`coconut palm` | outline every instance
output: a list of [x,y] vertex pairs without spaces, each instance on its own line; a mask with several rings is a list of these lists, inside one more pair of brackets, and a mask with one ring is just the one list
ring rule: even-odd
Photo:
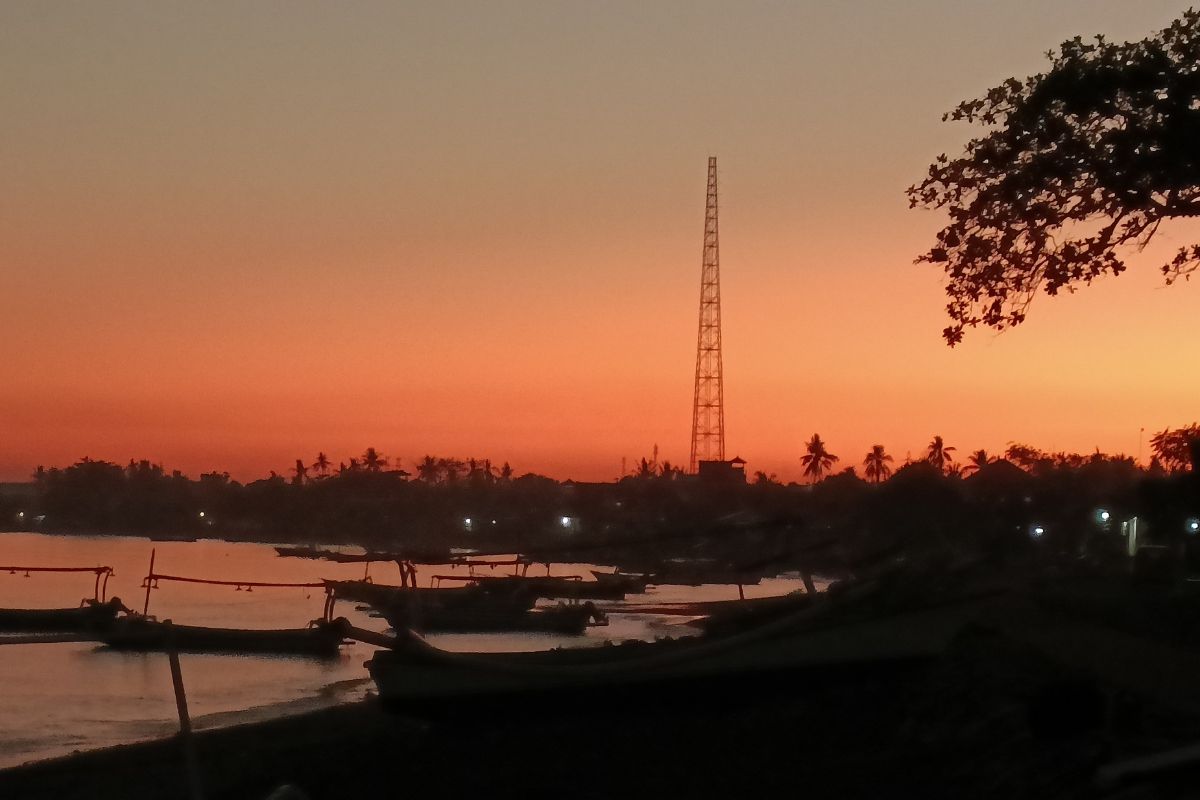
[[825,444],[820,438],[818,434],[814,433],[811,439],[806,444],[806,454],[800,459],[805,468],[802,474],[811,478],[814,483],[822,479],[825,473],[832,469],[833,465],[839,460],[837,456],[828,453]]
[[317,472],[320,477],[328,476],[331,467],[331,463],[324,452],[319,452],[312,466],[313,469]]
[[362,457],[362,466],[366,471],[375,473],[381,471],[384,467],[388,466],[388,458],[379,452],[373,447],[368,447]]
[[428,483],[434,483],[438,482],[441,472],[441,465],[439,460],[431,455],[427,455],[417,463],[417,473],[419,479]]
[[962,471],[964,475],[977,472],[995,460],[985,450],[981,449],[973,452],[969,457],[968,461],[963,467]]
[[875,444],[864,460],[865,474],[866,478],[876,484],[890,477],[892,470],[887,464],[893,461],[893,457],[886,453],[883,445]]
[[438,462],[440,475],[444,481],[452,483],[465,471],[466,465],[462,460],[455,458],[441,458]]
[[301,459],[296,459],[294,469],[293,485],[301,485],[305,483],[307,478],[307,468]]
[[942,436],[936,435],[929,445],[928,450],[927,461],[941,472],[945,472],[948,465],[952,462],[953,458],[950,453],[954,451],[954,447],[945,445]]

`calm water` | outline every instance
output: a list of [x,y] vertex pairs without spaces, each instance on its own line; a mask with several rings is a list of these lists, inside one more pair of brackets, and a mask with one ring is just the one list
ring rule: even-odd
[[[121,653],[93,644],[0,645],[0,768],[67,753],[168,735],[178,729],[167,656],[155,653]],[[0,566],[112,566],[115,571],[107,590],[140,611],[146,594],[140,583],[148,568],[152,549],[156,550],[155,573],[214,579],[295,582],[362,578],[364,565],[278,557],[271,545],[217,541],[153,542],[141,537],[75,537],[0,532]],[[301,711],[361,698],[374,688],[363,665],[375,648],[355,642],[333,660],[256,656],[180,655],[181,665],[194,727],[201,729]],[[324,597],[321,589],[259,589],[252,591],[163,581],[151,594],[149,613],[180,623],[250,628],[301,627],[321,615]],[[561,646],[589,646],[606,641],[695,633],[678,618],[644,614],[613,616],[608,627],[592,628],[582,638],[532,634],[456,634],[429,636],[431,642],[449,650],[530,650]],[[0,571],[0,608],[46,608],[74,606],[94,591],[92,574],[14,574]],[[735,586],[663,587],[626,599],[634,603],[737,598]],[[748,597],[777,595],[799,588],[799,581],[779,577],[745,589]],[[343,602],[336,611],[361,626],[383,631],[387,624]],[[399,583],[396,565],[380,563],[370,566],[371,576],[377,583]],[[419,568],[420,585],[428,585],[433,574],[467,574],[464,567],[432,566]],[[591,565],[555,565],[551,574],[590,577]],[[545,574],[545,567],[530,567],[530,575]]]

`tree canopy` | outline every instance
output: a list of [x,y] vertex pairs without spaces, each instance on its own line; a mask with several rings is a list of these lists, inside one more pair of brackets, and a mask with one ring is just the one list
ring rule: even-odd
[[1155,434],[1151,439],[1151,449],[1162,467],[1171,472],[1183,471],[1191,464],[1193,443],[1200,442],[1200,424],[1193,423],[1176,429],[1165,429]]
[[[960,157],[938,156],[925,179],[907,190],[911,206],[946,210],[950,218],[933,247],[916,260],[941,265],[947,276],[949,326],[942,333],[950,346],[960,343],[966,328],[980,326],[1002,330],[1022,323],[1035,294],[1072,291],[1106,274],[1118,275],[1126,269],[1126,256],[1145,247],[1165,219],[1200,216],[1200,12],[1190,9],[1163,31],[1139,42],[1113,43],[1100,36],[1087,40],[1076,37],[1048,54],[1050,69],[1022,80],[1010,78],[980,98],[961,103],[942,119],[980,125],[988,132],[969,141]],[[1188,245],[1161,268],[1169,284],[1200,267],[1200,245]]]

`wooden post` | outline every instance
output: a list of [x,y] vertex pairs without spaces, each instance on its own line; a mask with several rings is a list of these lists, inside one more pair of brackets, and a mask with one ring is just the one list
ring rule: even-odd
[[152,554],[150,564],[149,572],[146,579],[146,591],[143,612],[144,617],[148,614],[148,607],[151,589],[153,581],[151,577],[154,573],[154,569],[156,549],[152,548]]
[[168,631],[168,654],[180,725],[179,738],[183,751],[189,789],[189,795],[192,800],[203,800],[198,761],[193,737],[185,692],[178,655],[173,636]]

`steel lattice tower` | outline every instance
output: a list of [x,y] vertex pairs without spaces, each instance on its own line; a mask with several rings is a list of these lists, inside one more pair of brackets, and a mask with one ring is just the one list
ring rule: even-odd
[[722,352],[718,220],[717,170],[715,157],[708,158],[708,170],[696,363],[690,462],[690,472],[697,473],[700,461],[712,460],[725,461]]

